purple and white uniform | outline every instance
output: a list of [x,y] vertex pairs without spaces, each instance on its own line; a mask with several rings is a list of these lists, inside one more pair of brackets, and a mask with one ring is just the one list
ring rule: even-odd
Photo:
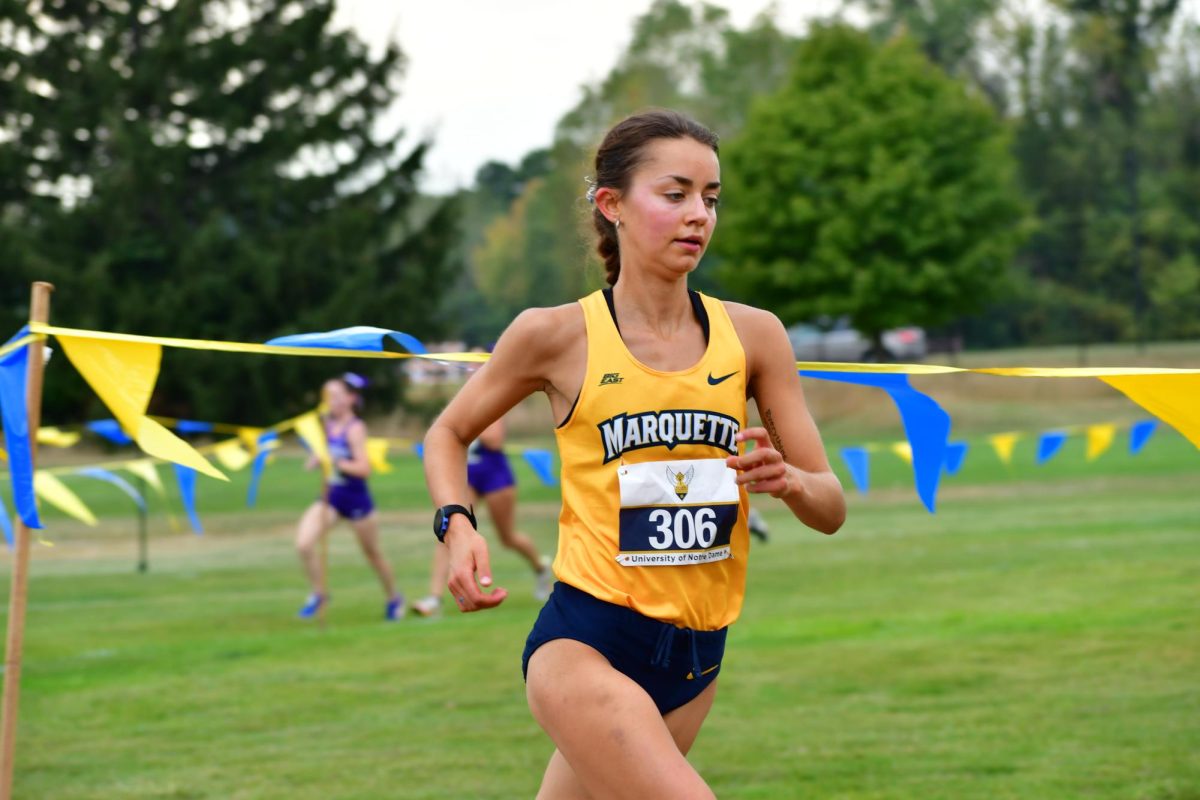
[[477,440],[471,447],[468,453],[468,484],[480,497],[516,485],[516,480],[509,461],[503,450],[496,450],[489,448]]
[[[339,516],[350,521],[361,520],[374,510],[373,502],[369,492],[365,478],[344,474],[335,467],[327,485],[324,500]],[[354,419],[338,432],[334,431],[330,422],[326,420],[325,427],[329,454],[334,464],[341,459],[353,459],[353,453],[347,436],[349,429],[355,425],[361,424],[361,420]]]

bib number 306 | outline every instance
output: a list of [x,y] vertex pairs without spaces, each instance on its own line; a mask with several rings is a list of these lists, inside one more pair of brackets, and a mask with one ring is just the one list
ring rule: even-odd
[[740,512],[740,494],[735,472],[726,466],[722,458],[624,464],[616,471],[622,499],[619,515],[619,550],[614,557],[623,566],[680,566],[704,564],[731,558],[731,537]]
[[723,560],[730,557],[731,534],[739,514],[739,507],[736,503],[708,506],[664,506],[621,510],[620,551],[617,555],[618,562],[627,566],[689,565]]
[[715,509],[704,507],[695,509],[687,508],[670,509],[660,508],[652,510],[649,515],[649,520],[656,528],[655,532],[648,537],[648,542],[655,550],[700,548],[706,549],[714,545],[718,532]]

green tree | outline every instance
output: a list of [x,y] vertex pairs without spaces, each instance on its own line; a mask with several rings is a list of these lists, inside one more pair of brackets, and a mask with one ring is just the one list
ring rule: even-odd
[[[511,241],[513,237],[524,236],[520,231],[503,232],[493,229],[504,224],[503,220],[513,215],[511,208],[529,185],[546,175],[551,169],[549,149],[538,149],[528,152],[515,167],[496,161],[487,162],[477,170],[472,188],[461,191],[457,198],[461,213],[460,233],[455,244],[454,261],[465,265],[444,297],[442,315],[453,335],[464,338],[469,345],[484,345],[490,343],[521,308],[528,307],[503,299],[511,294],[511,285],[504,281],[496,294],[480,285],[489,281],[488,272],[495,262],[481,263],[481,253],[503,257],[500,251],[524,253],[524,247],[517,247]],[[514,272],[506,273],[506,280],[524,283],[523,265],[517,264]],[[507,238],[508,242],[489,243],[488,236]]]
[[473,255],[475,283],[494,307],[502,310],[506,316],[515,314],[529,296],[533,287],[532,274],[525,261],[529,251],[526,229],[528,218],[527,210],[532,196],[540,190],[541,180],[528,185],[526,193],[516,198],[506,214],[495,219],[486,229],[481,243]]
[[1115,224],[1098,226],[1094,230],[1101,246],[1093,248],[1099,263],[1111,263],[1115,254],[1119,267],[1107,269],[1105,288],[1112,295],[1132,298],[1138,340],[1143,341],[1147,332],[1145,318],[1148,302],[1144,258],[1146,239],[1142,170],[1142,119],[1158,54],[1180,6],[1180,0],[1058,0],[1058,5],[1072,16],[1075,53],[1081,58],[1080,71],[1088,80],[1088,91],[1083,108],[1085,124],[1090,131],[1108,134],[1098,148],[1115,152],[1119,178],[1116,202],[1106,209]]
[[983,63],[983,49],[980,45],[985,30],[994,20],[1004,4],[1003,0],[859,0],[855,5],[869,13],[872,31],[883,38],[906,34],[911,37],[930,60],[955,77],[969,78],[988,93],[995,102],[1002,102],[1003,90]]
[[1012,13],[999,58],[1012,91],[1007,105],[1013,116],[1020,181],[1037,217],[1033,234],[1017,258],[1018,292],[1012,300],[988,314],[991,322],[1008,321],[1010,341],[1048,343],[1127,339],[1132,337],[1182,335],[1187,315],[1163,307],[1166,298],[1189,285],[1189,179],[1192,175],[1186,148],[1193,68],[1189,69],[1187,42],[1195,46],[1195,34],[1178,41],[1175,54],[1162,59],[1169,35],[1179,18],[1176,2],[1063,2],[1045,18]]
[[588,262],[585,239],[582,232],[590,210],[579,197],[578,178],[567,171],[553,171],[547,175],[528,182],[505,216],[497,217],[487,229],[483,241],[471,258],[476,283],[502,318],[507,321],[530,305],[568,302],[585,294],[598,278],[585,267]]
[[911,323],[936,326],[979,308],[1004,280],[1020,235],[1023,207],[1013,179],[1014,168],[1004,127],[986,102],[933,66],[906,37],[875,45],[867,35],[844,25],[817,26],[800,48],[789,80],[777,94],[756,101],[743,132],[724,150],[724,204],[714,245],[724,257],[722,272],[727,284],[790,321],[821,315],[848,315],[857,327],[877,339],[889,327]]
[[1145,154],[1143,168],[1146,205],[1145,235],[1148,246],[1145,252],[1149,309],[1148,335],[1159,337],[1200,338],[1200,216],[1195,211],[1200,208],[1200,68],[1193,55],[1200,51],[1200,26],[1185,27],[1157,76],[1159,84],[1144,113]]
[[1080,123],[1086,92],[1077,72],[1066,19],[1052,18],[1048,21],[1013,14],[1003,36],[1005,69],[1011,89],[1006,105],[1012,111],[1014,133],[1012,151],[1018,163],[1018,180],[1036,218],[1029,238],[1018,254],[1014,266],[1014,291],[979,316],[965,321],[967,340],[987,345],[1082,342],[1092,338],[1120,339],[1133,326],[1129,306],[1106,296],[1101,265],[1092,255],[1097,230],[1112,224],[1101,220],[1096,210],[1113,194],[1113,179],[1111,137],[1100,136]]
[[[427,145],[398,148],[399,131],[380,131],[379,118],[398,98],[404,58],[394,46],[376,57],[352,32],[331,29],[334,0],[267,0],[251,4],[218,0],[132,0],[126,3],[4,2],[0,9],[0,71],[0,240],[19,280],[43,276],[57,283],[56,319],[81,327],[223,339],[263,339],[276,334],[368,323],[428,335],[440,325],[436,312],[456,231],[455,204],[421,198],[415,187]],[[332,366],[308,360],[273,359],[250,371],[234,358],[171,355],[160,383],[160,403],[202,416],[263,419],[307,399],[301,394]],[[75,401],[67,392],[50,392],[47,397]],[[394,370],[379,368],[378,377],[391,380]]]
[[[531,152],[517,169],[495,164],[477,176],[472,202],[497,207],[486,198],[502,196],[509,187],[519,186],[519,197],[504,214],[488,217],[478,229],[487,231],[485,243],[473,248],[469,257],[472,281],[488,310],[471,318],[459,317],[459,328],[465,330],[481,318],[507,321],[524,307],[568,302],[603,284],[603,272],[592,250],[591,208],[582,200],[595,147],[606,130],[620,118],[650,106],[673,107],[696,117],[726,137],[742,127],[753,96],[775,90],[785,77],[798,41],[779,30],[770,14],[763,14],[742,30],[733,26],[726,11],[710,4],[657,0],[636,23],[631,42],[607,77],[583,88],[583,98],[560,118],[551,147]],[[724,292],[717,280],[715,254],[694,277],[694,286],[708,291]]]
[[[746,29],[738,29],[722,23],[718,46],[700,51],[698,56],[700,65],[699,82],[701,89],[692,96],[681,98],[682,106],[722,135],[733,135],[744,125],[753,97],[774,92],[783,84],[799,42],[797,38],[781,30],[770,13],[763,13],[754,19]],[[681,58],[691,58],[691,53],[680,53]]]

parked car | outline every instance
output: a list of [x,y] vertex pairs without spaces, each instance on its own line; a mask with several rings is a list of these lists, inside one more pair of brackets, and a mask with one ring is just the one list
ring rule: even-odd
[[918,327],[903,327],[885,331],[882,337],[884,352],[875,353],[871,340],[849,325],[848,318],[838,318],[829,325],[821,326],[809,323],[800,323],[790,326],[787,331],[796,359],[802,361],[827,361],[850,362],[873,361],[911,361],[923,359],[927,352],[926,335],[924,330]]

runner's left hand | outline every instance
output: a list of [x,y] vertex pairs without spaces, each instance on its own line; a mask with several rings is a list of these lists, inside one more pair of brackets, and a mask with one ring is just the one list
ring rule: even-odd
[[727,466],[738,471],[736,483],[740,485],[746,485],[749,492],[770,494],[775,497],[781,497],[791,489],[788,472],[788,467],[781,453],[772,446],[767,430],[762,427],[752,427],[739,432],[736,437],[737,442],[754,441],[755,448],[741,455],[727,457],[726,462]]

